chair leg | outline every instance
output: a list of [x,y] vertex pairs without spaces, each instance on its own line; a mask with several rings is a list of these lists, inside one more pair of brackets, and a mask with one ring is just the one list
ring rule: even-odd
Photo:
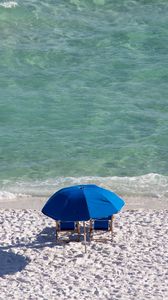
[[77,233],[80,234],[80,227],[79,222],[76,222]]
[[113,240],[113,226],[114,216],[112,216],[111,219],[110,229],[111,231],[111,240]]
[[90,232],[89,233],[90,241],[92,241],[93,233],[92,220],[90,220]]
[[76,230],[78,235],[77,240],[78,243],[80,240],[80,235],[79,237],[80,233],[80,226],[79,222],[76,222]]
[[87,252],[86,243],[86,229],[85,222],[83,222],[84,232],[84,238],[85,250],[85,254]]
[[113,231],[111,229],[111,241],[113,241]]
[[56,220],[56,243],[58,239],[58,231],[59,225],[58,227],[58,222]]

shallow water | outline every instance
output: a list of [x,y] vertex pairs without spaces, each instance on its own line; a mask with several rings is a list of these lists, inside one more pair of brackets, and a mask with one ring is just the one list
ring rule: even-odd
[[79,0],[63,1],[48,1],[0,1],[0,161],[0,199],[15,198],[19,194],[48,196],[53,190],[68,184],[76,184],[76,182],[95,182],[124,195],[147,195],[166,200],[168,192],[168,98],[168,73],[167,69],[168,55],[168,1],[158,1],[111,1],[103,0],[83,1]]

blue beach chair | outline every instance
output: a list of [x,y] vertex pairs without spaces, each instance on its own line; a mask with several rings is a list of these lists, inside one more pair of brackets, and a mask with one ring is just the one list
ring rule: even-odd
[[[113,226],[114,216],[109,216],[111,217],[100,219],[98,219],[90,220],[90,240],[93,240],[94,231],[106,232],[110,231],[111,233],[111,239],[109,240],[112,240],[113,236]],[[101,241],[107,240],[108,239],[96,238],[98,239],[94,239],[94,240]]]
[[58,232],[70,232],[80,234],[80,229],[79,222],[73,221],[56,221],[56,241],[58,238]]

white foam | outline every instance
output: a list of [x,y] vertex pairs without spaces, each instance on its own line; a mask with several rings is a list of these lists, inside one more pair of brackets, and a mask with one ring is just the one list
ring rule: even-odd
[[17,198],[17,195],[14,194],[9,192],[4,191],[0,191],[0,200],[5,200],[6,199],[13,200]]
[[27,199],[27,195],[26,195],[19,193],[14,193],[6,191],[0,191],[0,201],[5,201],[3,200],[8,201],[15,201],[19,199],[17,198],[24,198],[26,197]]
[[25,181],[21,180],[16,182],[6,181],[0,182],[0,190],[2,191],[0,195],[0,200],[15,198],[18,196],[21,197],[43,197],[48,198],[51,194],[60,189],[66,186],[81,184],[95,184],[111,190],[117,193],[122,197],[127,196],[146,197],[150,197],[155,198],[159,200],[168,200],[168,176],[164,176],[159,174],[155,174],[151,173],[146,175],[131,177],[97,177],[93,176],[77,177],[58,177],[53,179]]
[[0,7],[1,6],[5,8],[12,8],[18,6],[18,3],[14,1],[8,1],[10,2],[6,2],[0,3]]

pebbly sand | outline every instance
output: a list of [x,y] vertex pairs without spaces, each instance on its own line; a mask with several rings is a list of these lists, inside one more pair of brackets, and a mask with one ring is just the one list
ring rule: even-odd
[[[42,299],[84,299],[143,300],[145,299],[168,300],[168,210],[126,210],[119,213],[116,217],[114,223],[114,234],[113,241],[99,242],[87,242],[87,253],[84,254],[83,235],[80,236],[80,242],[75,242],[75,237],[71,236],[71,242],[55,242],[55,232],[54,221],[41,214],[39,211],[27,209],[0,209],[0,238],[1,242],[0,249],[0,299],[15,299],[20,300],[33,299],[31,300]],[[104,233],[103,237],[108,238],[110,233]]]

